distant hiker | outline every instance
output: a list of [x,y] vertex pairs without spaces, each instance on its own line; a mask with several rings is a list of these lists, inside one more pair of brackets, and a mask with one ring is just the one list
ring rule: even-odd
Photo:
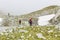
[[10,13],[8,13],[8,17],[10,17]]
[[21,24],[21,20],[19,20],[19,24]]
[[32,26],[32,18],[30,18],[29,21],[30,26]]

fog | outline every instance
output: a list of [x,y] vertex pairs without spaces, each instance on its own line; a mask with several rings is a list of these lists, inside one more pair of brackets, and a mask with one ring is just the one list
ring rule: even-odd
[[34,11],[39,10],[51,5],[59,5],[60,7],[60,1],[58,0],[0,0],[0,11],[4,12],[4,14],[8,14],[9,13],[12,15],[20,15],[29,13]]

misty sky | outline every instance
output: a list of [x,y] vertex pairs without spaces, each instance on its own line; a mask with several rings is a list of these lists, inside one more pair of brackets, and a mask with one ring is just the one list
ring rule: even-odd
[[0,0],[0,11],[4,12],[9,13],[12,15],[19,15],[29,13],[33,11],[35,11],[43,8],[47,6],[54,5],[59,5],[60,7],[60,1],[58,0]]

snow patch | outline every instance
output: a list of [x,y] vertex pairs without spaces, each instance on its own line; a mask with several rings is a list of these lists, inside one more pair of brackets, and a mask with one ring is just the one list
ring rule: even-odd
[[47,15],[39,17],[38,18],[38,25],[44,26],[45,25],[49,24],[49,22],[47,22],[55,16],[55,14],[50,14],[52,15]]

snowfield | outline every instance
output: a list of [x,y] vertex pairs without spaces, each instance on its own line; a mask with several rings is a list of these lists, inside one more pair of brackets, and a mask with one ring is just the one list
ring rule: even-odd
[[50,23],[48,21],[54,17],[56,15],[54,14],[50,14],[52,15],[47,15],[39,17],[38,20],[38,25],[42,26],[47,25]]

